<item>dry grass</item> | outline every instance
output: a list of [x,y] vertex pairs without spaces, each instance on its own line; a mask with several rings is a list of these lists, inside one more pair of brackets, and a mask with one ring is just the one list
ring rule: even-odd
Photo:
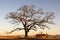
[[60,40],[60,39],[55,38],[57,39],[53,38],[52,39],[50,38],[46,38],[42,39],[44,38],[32,37],[34,38],[29,37],[25,38],[27,37],[23,37],[13,36],[0,36],[0,40]]

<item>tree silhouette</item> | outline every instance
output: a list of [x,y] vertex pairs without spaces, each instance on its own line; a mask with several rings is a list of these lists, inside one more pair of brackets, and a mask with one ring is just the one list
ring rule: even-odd
[[45,24],[53,24],[54,23],[53,20],[54,16],[54,12],[46,12],[44,11],[40,8],[37,9],[34,5],[24,5],[18,9],[16,9],[18,10],[14,12],[10,12],[9,15],[8,13],[6,18],[8,19],[12,19],[12,21],[15,25],[15,23],[20,24],[20,21],[22,23],[24,28],[17,28],[13,30],[10,32],[8,32],[8,34],[14,32],[16,30],[25,30],[25,37],[29,36],[28,35],[28,32],[31,30],[35,30],[36,31],[38,26],[39,27],[42,29],[46,28],[45,27],[49,29],[51,29]]

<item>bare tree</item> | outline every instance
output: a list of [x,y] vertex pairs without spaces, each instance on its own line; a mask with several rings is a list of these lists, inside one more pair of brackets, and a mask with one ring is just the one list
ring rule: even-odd
[[26,5],[24,5],[18,9],[17,10],[16,12],[9,12],[11,13],[7,14],[7,17],[5,18],[10,19],[14,20],[12,21],[15,25],[15,23],[20,24],[20,21],[22,23],[24,28],[17,28],[13,30],[10,32],[8,33],[11,33],[15,31],[16,30],[25,30],[25,37],[29,36],[28,35],[29,30],[35,30],[36,31],[38,26],[39,27],[42,29],[44,29],[46,26],[49,30],[50,28],[45,24],[53,24],[54,13],[52,12],[46,12],[41,9],[42,8],[37,9],[34,5],[28,5],[30,6]]

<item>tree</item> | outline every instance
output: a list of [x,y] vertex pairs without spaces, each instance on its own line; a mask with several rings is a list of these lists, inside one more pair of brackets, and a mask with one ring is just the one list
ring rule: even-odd
[[46,12],[41,9],[42,8],[37,9],[34,5],[24,5],[18,9],[17,10],[16,12],[10,12],[9,15],[8,13],[6,18],[8,19],[12,19],[12,23],[14,23],[15,25],[15,23],[19,24],[22,23],[24,28],[17,28],[13,30],[10,32],[8,32],[8,34],[14,32],[16,30],[25,30],[25,37],[29,36],[28,35],[28,32],[31,30],[35,30],[36,31],[38,26],[39,27],[42,29],[46,28],[45,27],[49,29],[51,29],[45,24],[53,24],[54,23],[53,20],[54,16],[54,12]]

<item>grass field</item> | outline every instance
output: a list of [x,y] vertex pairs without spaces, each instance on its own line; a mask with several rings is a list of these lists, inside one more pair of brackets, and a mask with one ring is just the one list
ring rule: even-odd
[[60,39],[53,39],[55,38],[52,39],[48,38],[44,39],[40,38],[0,38],[0,40],[60,40]]
[[60,39],[35,39],[37,38],[33,39],[34,38],[30,39],[32,38],[28,39],[0,39],[1,40],[60,40]]
[[32,37],[26,37],[14,36],[0,36],[0,40],[60,40],[60,38],[44,38]]

